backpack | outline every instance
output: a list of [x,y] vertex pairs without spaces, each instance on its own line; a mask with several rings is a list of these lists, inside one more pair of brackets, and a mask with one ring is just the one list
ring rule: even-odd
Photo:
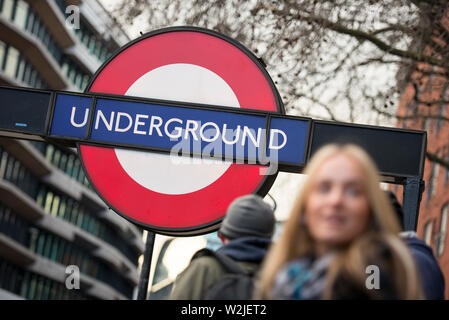
[[207,300],[250,300],[253,298],[254,284],[255,280],[254,277],[255,271],[249,272],[244,270],[231,258],[225,255],[206,248],[199,251],[194,255],[193,259],[203,256],[210,256],[215,258],[225,269],[228,272],[220,278],[205,294],[204,299]]

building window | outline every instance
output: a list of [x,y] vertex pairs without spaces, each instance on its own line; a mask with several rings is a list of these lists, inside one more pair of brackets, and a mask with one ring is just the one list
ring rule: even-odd
[[86,89],[89,82],[90,78],[88,75],[84,75],[83,81],[81,87],[83,91]]
[[27,20],[27,16],[29,7],[28,3],[22,0],[17,1],[17,2],[15,14],[13,22],[19,27],[22,29],[25,29]]
[[[448,182],[449,178],[449,168],[447,167],[446,166],[445,172],[444,185],[446,186]],[[447,155],[446,158],[447,161],[449,161],[449,155]]]
[[6,53],[6,44],[2,41],[0,39],[0,70],[4,70],[3,69]]
[[22,0],[5,0],[3,4],[3,10],[0,5],[1,15],[22,29],[28,30],[32,34],[39,39],[56,61],[59,65],[61,61],[61,49],[56,44],[46,26],[42,22],[26,1]]
[[16,266],[11,264],[4,260],[0,256],[0,287],[7,291],[11,292],[15,294],[20,294],[21,287],[24,276],[24,271]]
[[424,123],[423,130],[427,132],[429,131],[430,123],[431,123],[431,119],[429,118],[430,114],[430,111],[428,111],[427,114],[427,116],[423,116],[426,118],[423,119]]
[[417,103],[414,99],[408,103],[405,108],[405,117],[402,121],[402,128],[407,128],[409,119],[407,117],[411,116],[412,114],[412,110],[414,113],[417,108]]
[[38,73],[26,60],[22,54],[15,48],[0,41],[0,66],[4,66],[4,68],[0,68],[9,76],[32,87],[43,88],[47,86],[45,80],[44,82]]
[[21,53],[19,61],[19,65],[17,69],[17,72],[15,76],[16,79],[21,80],[23,79],[24,71],[26,63],[25,59],[24,59],[22,54]]
[[427,245],[431,246],[432,238],[432,233],[433,221],[428,221],[430,222],[427,222],[424,228],[424,241]]
[[32,10],[30,8],[29,10],[28,17],[26,22],[25,29],[30,32],[32,32],[32,28],[34,24],[34,19],[35,21],[36,16]]
[[427,193],[427,197],[426,202],[428,203],[431,198],[436,194],[438,179],[439,164],[434,162],[432,166],[431,175],[430,173],[428,189]]
[[68,299],[72,300],[87,299],[89,298],[77,290],[70,290],[66,289],[65,285],[61,283],[57,282],[45,277],[30,272],[26,272],[21,283],[21,289],[20,291],[22,296],[27,299],[46,300],[57,300]]
[[5,67],[5,74],[13,78],[15,77],[18,63],[19,61],[19,51],[13,47],[9,46],[7,50],[6,64]]
[[33,176],[29,170],[23,166],[20,162],[3,150],[1,154],[0,169],[0,179],[4,179],[12,183],[25,193],[34,198],[36,194],[38,183],[37,178]]
[[35,15],[34,23],[30,27],[31,34],[32,33],[36,35],[38,34],[41,27],[41,24],[39,19],[37,15]]
[[437,246],[436,250],[437,256],[441,256],[442,255],[444,251],[446,238],[447,230],[448,219],[449,203],[446,203],[443,207],[441,213],[440,229],[439,232],[437,242]]
[[3,4],[1,8],[1,15],[5,18],[9,20],[12,16],[14,7],[14,0],[3,0]]
[[73,60],[67,56],[63,56],[61,59],[62,73],[77,87],[82,91],[85,89],[88,83],[89,78],[90,78],[88,74],[81,69]]
[[[442,119],[438,119],[434,122],[436,123],[435,130],[435,136],[437,136],[442,125],[443,124],[443,120]],[[443,117],[444,117],[446,113],[446,109],[447,105],[441,102],[439,107],[440,109],[439,115]],[[447,83],[446,82],[444,89],[443,88],[442,100],[447,100],[448,98],[448,88],[449,84]]]
[[27,247],[30,243],[31,235],[29,229],[29,224],[9,208],[6,207],[0,204],[0,233],[4,234],[8,236],[23,245]]
[[[30,245],[30,249],[37,254],[56,262],[65,265],[72,264],[77,265],[80,269],[81,273],[89,275],[107,283],[128,297],[131,297],[132,293],[132,287],[128,284],[122,285],[117,285],[117,281],[120,284],[121,280],[116,271],[107,266],[100,260],[90,254],[82,248],[58,236],[43,230],[39,230],[35,229],[35,234]],[[46,297],[48,293],[43,293],[43,296]]]
[[32,68],[30,64],[28,63],[26,63],[25,68],[23,75],[22,81],[25,83],[29,83],[29,81],[31,76]]

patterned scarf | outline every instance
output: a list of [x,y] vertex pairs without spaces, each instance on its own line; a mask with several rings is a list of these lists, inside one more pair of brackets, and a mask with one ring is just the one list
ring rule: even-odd
[[325,280],[326,272],[334,256],[334,253],[329,253],[320,258],[315,260],[310,257],[304,257],[290,262],[283,267],[278,273],[275,278],[272,296],[274,299],[289,300],[311,300],[320,299],[323,293],[325,286]]

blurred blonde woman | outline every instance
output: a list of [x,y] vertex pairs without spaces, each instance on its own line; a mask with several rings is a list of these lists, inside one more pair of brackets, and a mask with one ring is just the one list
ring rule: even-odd
[[272,299],[422,299],[422,294],[414,262],[405,245],[397,236],[400,228],[388,198],[380,188],[380,181],[376,166],[364,150],[354,145],[328,145],[319,150],[312,158],[304,172],[307,176],[306,181],[298,194],[290,216],[279,239],[270,250],[261,271],[261,276],[255,298]]

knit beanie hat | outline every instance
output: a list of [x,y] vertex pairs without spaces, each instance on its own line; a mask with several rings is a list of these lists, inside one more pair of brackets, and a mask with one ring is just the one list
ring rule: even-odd
[[227,213],[222,222],[219,232],[227,238],[230,239],[234,239],[244,237],[254,237],[271,238],[274,229],[275,219],[273,209],[259,196],[250,194],[240,197],[234,200],[228,208]]

